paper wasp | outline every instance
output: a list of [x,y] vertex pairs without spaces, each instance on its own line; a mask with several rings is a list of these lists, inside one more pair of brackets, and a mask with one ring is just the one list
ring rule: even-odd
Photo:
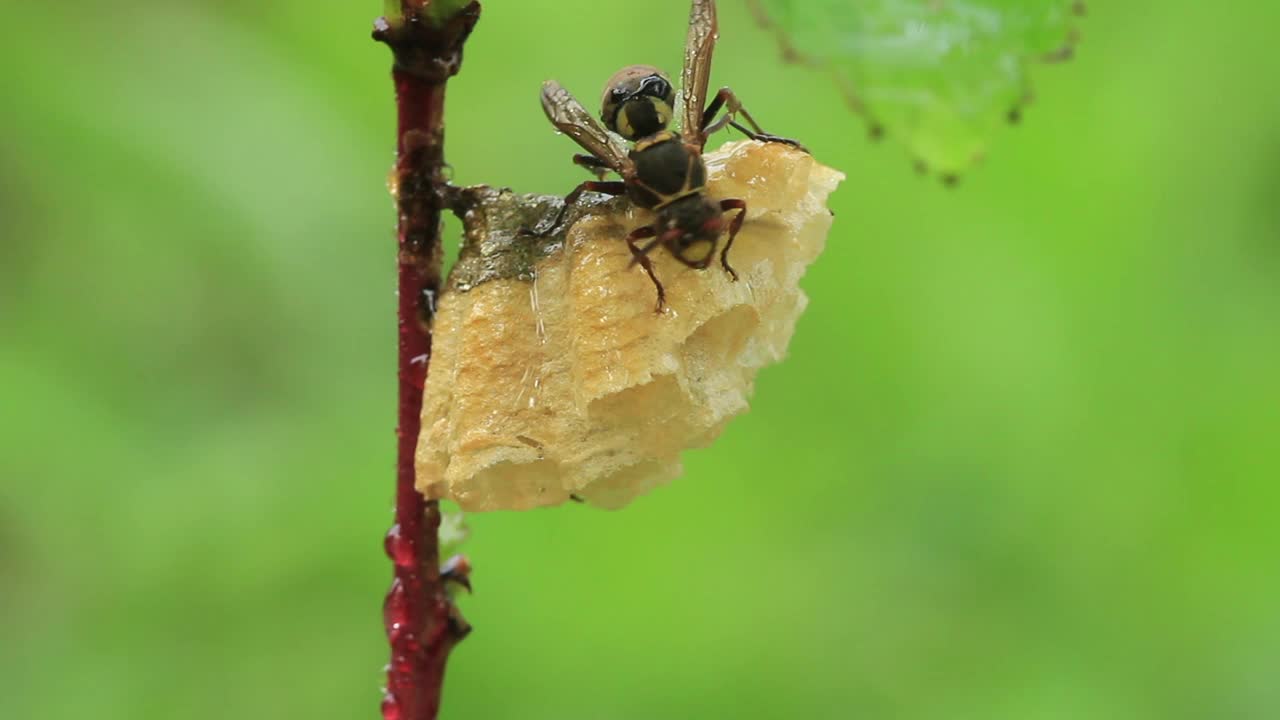
[[[728,238],[719,254],[721,266],[736,281],[738,277],[727,256],[744,219],[747,204],[741,199],[713,200],[706,191],[706,168],[701,155],[709,135],[729,125],[754,139],[799,145],[793,141],[764,133],[730,88],[724,87],[705,105],[713,53],[718,34],[714,0],[693,0],[681,78],[682,117],[679,133],[667,129],[673,114],[675,95],[668,77],[658,68],[636,65],[621,69],[607,83],[602,99],[601,126],[569,92],[553,80],[542,84],[541,103],[551,123],[590,153],[574,156],[574,162],[596,174],[597,180],[580,183],[568,196],[548,229],[537,234],[548,235],[559,229],[567,211],[585,191],[626,196],[638,206],[656,211],[656,222],[633,230],[626,238],[634,263],[641,265],[657,289],[657,312],[663,311],[666,292],[654,272],[648,253],[661,245],[683,264],[699,270],[708,267],[727,225]],[[603,181],[610,170],[620,176],[621,181]],[[753,128],[749,130],[735,121],[739,115]],[[635,145],[630,149],[607,129]],[[724,214],[737,211],[726,225]]]

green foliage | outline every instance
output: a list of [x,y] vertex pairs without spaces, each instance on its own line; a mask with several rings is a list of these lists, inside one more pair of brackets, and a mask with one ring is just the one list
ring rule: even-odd
[[1023,105],[1033,96],[1028,72],[1034,63],[1068,57],[1076,39],[1076,21],[1084,13],[1083,0],[823,0],[756,0],[781,39],[787,56],[830,68],[850,106],[867,120],[875,136],[884,133],[905,144],[921,166],[951,177],[982,158],[998,126],[1018,119]]

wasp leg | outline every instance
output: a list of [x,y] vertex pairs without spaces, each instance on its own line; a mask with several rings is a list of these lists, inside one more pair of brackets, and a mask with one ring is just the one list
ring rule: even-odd
[[605,182],[597,181],[585,181],[576,187],[570,194],[566,196],[562,205],[549,227],[544,230],[534,230],[530,229],[522,230],[521,234],[545,237],[553,235],[560,231],[564,219],[569,209],[579,198],[583,193],[588,191],[617,196],[625,194],[626,186],[624,182],[618,181]]
[[656,313],[662,314],[665,304],[665,291],[663,286],[656,276],[651,261],[648,257],[648,253],[660,244],[664,238],[659,237],[649,242],[642,248],[637,246],[635,241],[655,237],[656,229],[651,225],[637,228],[625,238],[632,255],[631,265],[639,264],[645,271],[653,283],[657,292]]
[[[729,87],[721,88],[703,113],[702,122],[703,138],[728,126],[732,126],[751,139],[764,142],[776,142],[790,145],[808,153],[808,149],[795,140],[766,133],[743,106],[741,102]],[[748,130],[736,121],[736,116],[740,116],[752,127]],[[718,121],[714,119],[723,106],[725,113]]]
[[606,175],[612,168],[604,161],[591,155],[581,154],[575,154],[572,159],[573,163],[591,172],[597,179],[602,181]]
[[738,213],[730,223],[728,239],[720,254],[721,265],[730,275],[735,282],[739,279],[737,273],[728,263],[727,255],[743,223],[747,208],[746,201],[739,199],[727,199],[720,202],[720,208],[722,212],[737,209]]
[[751,139],[762,142],[771,142],[785,144],[793,147],[806,153],[810,153],[807,147],[796,140],[767,133],[755,132],[749,130],[735,121],[731,121],[729,125],[738,130]]

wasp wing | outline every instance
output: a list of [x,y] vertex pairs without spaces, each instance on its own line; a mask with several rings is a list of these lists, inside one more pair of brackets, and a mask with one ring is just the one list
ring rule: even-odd
[[705,142],[705,136],[702,130],[702,117],[705,107],[713,54],[718,32],[715,2],[711,0],[693,0],[691,10],[681,78],[681,98],[683,106],[682,134],[687,141],[696,143],[700,148]]
[[631,163],[626,145],[619,139],[613,137],[590,115],[577,99],[555,81],[546,81],[542,87],[541,99],[543,108],[548,118],[556,128],[569,136],[583,148],[609,166],[612,170],[625,177],[629,174]]

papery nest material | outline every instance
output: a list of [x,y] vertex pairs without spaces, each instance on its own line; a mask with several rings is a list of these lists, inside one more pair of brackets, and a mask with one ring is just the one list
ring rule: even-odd
[[572,497],[604,508],[620,508],[644,492],[681,474],[680,452],[712,443],[730,418],[747,410],[757,370],[782,358],[807,299],[797,283],[822,250],[832,219],[825,200],[844,176],[788,145],[742,140],[705,155],[712,197],[746,199],[749,214],[729,256],[741,279],[735,283],[716,261],[703,271],[686,267],[660,248],[651,253],[657,276],[666,288],[667,310],[656,315],[654,285],[632,259],[623,237],[654,218],[624,199],[580,203],[571,213],[567,232],[545,239],[521,235],[518,230],[539,224],[560,206],[558,198],[484,189],[474,192],[464,248],[435,313],[433,349],[416,458],[417,488],[428,497],[454,500],[465,510],[516,510],[560,504]]

